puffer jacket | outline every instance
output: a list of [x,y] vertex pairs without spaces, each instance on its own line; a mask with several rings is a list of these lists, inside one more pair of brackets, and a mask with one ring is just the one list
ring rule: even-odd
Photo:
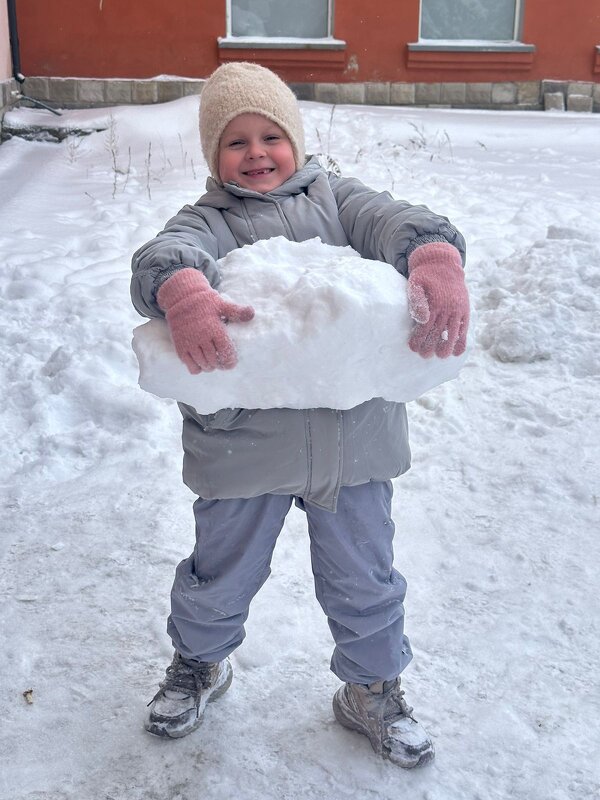
[[[192,206],[185,206],[155,238],[140,248],[133,256],[132,300],[139,313],[150,318],[164,316],[156,301],[156,291],[168,277],[185,266],[200,269],[216,289],[221,281],[216,262],[234,248],[280,235],[299,242],[318,236],[326,244],[352,247],[365,258],[388,262],[406,276],[408,255],[420,244],[445,240],[458,248],[464,261],[465,245],[463,237],[447,220],[424,207],[393,199],[387,192],[378,193],[353,178],[341,178],[325,171],[314,158],[274,191],[262,194],[229,183],[222,187],[209,177],[206,193]],[[200,415],[189,405],[179,404],[183,417],[184,481],[189,488],[204,499],[253,497],[265,493],[292,494],[334,512],[340,487],[393,478],[411,466],[405,405],[376,398],[349,410],[319,409],[223,409],[211,415]]]

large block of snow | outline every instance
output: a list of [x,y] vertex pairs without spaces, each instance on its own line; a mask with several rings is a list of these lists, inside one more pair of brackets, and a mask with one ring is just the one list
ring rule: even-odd
[[265,408],[279,407],[302,408],[326,407],[348,409],[374,397],[406,402],[415,399],[433,387],[457,376],[466,356],[425,359],[409,350],[408,341],[413,325],[407,308],[406,279],[388,264],[361,258],[352,248],[324,245],[318,238],[299,243],[278,237],[234,250],[219,262],[222,279],[219,292],[241,305],[252,304],[256,316],[251,322],[228,324],[228,331],[238,351],[238,365],[233,369],[191,375],[175,353],[166,321],[154,319],[134,329],[133,347],[140,366],[139,386],[157,396],[179,400],[206,414],[228,407]]

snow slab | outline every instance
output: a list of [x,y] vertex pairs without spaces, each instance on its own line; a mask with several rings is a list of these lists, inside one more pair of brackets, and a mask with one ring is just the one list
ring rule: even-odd
[[361,258],[352,248],[327,245],[317,238],[297,244],[279,236],[234,250],[218,262],[222,279],[218,290],[228,300],[255,308],[255,317],[251,322],[228,325],[228,332],[239,354],[236,368],[191,375],[176,354],[166,321],[156,319],[134,329],[133,347],[140,366],[140,387],[160,397],[174,399],[194,406],[199,413],[210,414],[224,408],[350,408],[375,397],[408,403],[441,383],[456,377],[467,355],[424,359],[410,350],[407,342],[414,326],[408,310],[406,279],[388,264]]

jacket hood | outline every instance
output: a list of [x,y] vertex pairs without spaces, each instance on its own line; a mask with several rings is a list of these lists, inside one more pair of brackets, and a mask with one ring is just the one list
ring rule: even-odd
[[194,205],[199,206],[207,206],[218,209],[229,208],[232,203],[232,197],[273,198],[280,198],[302,193],[324,170],[316,156],[310,156],[303,167],[282,184],[270,192],[264,194],[241,187],[234,183],[228,183],[222,186],[212,176],[207,179],[206,188],[207,192]]

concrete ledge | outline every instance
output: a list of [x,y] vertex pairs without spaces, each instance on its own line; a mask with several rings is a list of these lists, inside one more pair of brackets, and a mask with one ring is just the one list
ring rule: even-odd
[[583,94],[569,94],[567,98],[567,110],[570,111],[591,113],[593,110],[593,101],[591,95]]
[[14,79],[7,79],[9,80],[0,81],[0,142],[2,138],[2,122],[5,112],[9,110],[13,106],[16,101],[16,96],[18,92],[18,85]]
[[539,81],[529,81],[525,82],[516,83],[517,89],[517,103],[523,105],[529,105],[533,107],[540,107],[541,103],[541,86]]
[[540,83],[545,110],[556,111],[568,111],[585,113],[600,112],[600,83],[576,81],[563,81],[545,80]]
[[466,104],[471,107],[480,108],[490,108],[492,101],[492,83],[475,82],[467,84],[466,89]]
[[314,99],[319,102],[335,104],[339,102],[339,94],[337,90],[337,84],[333,83],[321,83],[319,84],[315,84],[315,92]]
[[205,81],[201,80],[181,78],[165,79],[119,79],[28,77],[23,85],[22,91],[26,95],[56,107],[71,108],[104,107],[117,105],[146,104],[171,101],[185,96],[200,94]]
[[415,103],[420,106],[437,105],[441,103],[441,83],[415,83]]
[[492,84],[492,104],[496,105],[515,104],[517,100],[517,88],[515,83],[507,82],[499,83]]
[[18,85],[14,79],[9,79],[0,82],[0,113],[3,113],[11,104],[15,102],[15,97],[13,93],[18,92]]
[[441,103],[451,105],[464,106],[466,102],[466,83],[441,83],[440,99]]
[[315,99],[315,84],[311,83],[289,83],[288,85],[295,95],[299,100],[314,101]]
[[405,83],[392,83],[390,89],[390,103],[393,105],[414,105],[415,103],[416,89],[415,84]]
[[568,81],[543,80],[541,89],[543,94],[550,93],[562,93],[564,97],[568,91]]
[[390,105],[390,83],[369,82],[365,84],[365,102],[370,105]]
[[544,111],[565,111],[565,99],[562,92],[544,92]]
[[[291,88],[299,99],[334,104],[402,105],[426,107],[445,107],[471,109],[501,109],[542,110],[546,108],[559,109],[600,111],[600,83],[562,80],[537,81],[467,82],[374,82],[290,83]],[[201,93],[205,80],[184,78],[120,79],[31,77],[19,88],[14,81],[1,82],[2,95],[0,99],[4,108],[17,100],[10,93],[20,89],[23,94],[57,108],[81,108],[133,104],[149,104],[166,102]],[[570,102],[571,97],[579,98]]]
[[61,118],[54,118],[46,124],[42,125],[29,124],[25,125],[14,125],[3,123],[1,133],[0,141],[3,142],[12,138],[16,138],[34,141],[43,141],[56,143],[73,136],[83,137],[95,132],[105,131],[108,125],[100,127],[62,127],[60,122],[55,121]]
[[579,95],[592,96],[592,93],[594,85],[592,82],[571,82],[568,84],[567,93],[569,95]]

